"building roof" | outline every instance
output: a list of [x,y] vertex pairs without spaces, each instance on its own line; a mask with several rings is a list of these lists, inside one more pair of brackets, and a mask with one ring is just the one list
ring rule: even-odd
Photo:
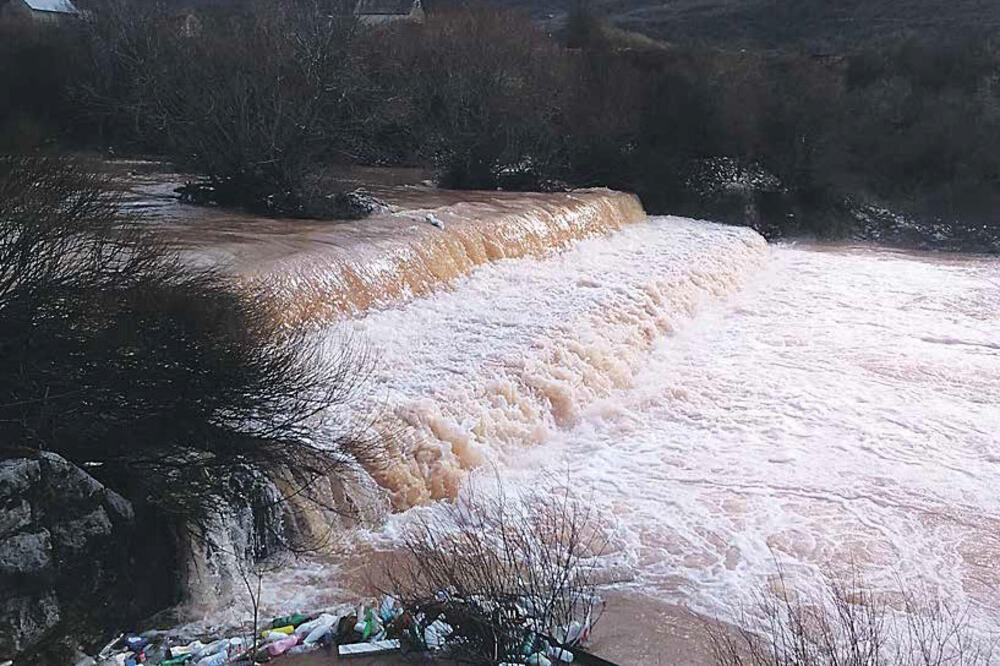
[[80,13],[70,0],[22,0],[30,9],[35,11],[71,14],[76,14]]
[[414,0],[359,0],[355,9],[355,14],[360,15],[406,15],[410,14],[416,4]]

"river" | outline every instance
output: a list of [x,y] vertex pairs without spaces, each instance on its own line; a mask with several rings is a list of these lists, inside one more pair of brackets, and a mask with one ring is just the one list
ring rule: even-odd
[[[870,247],[789,243],[768,245],[751,230],[660,216],[586,237],[546,256],[522,256],[485,262],[441,288],[322,324],[316,334],[334,346],[347,338],[367,345],[377,360],[363,410],[393,424],[400,433],[388,467],[370,470],[392,512],[341,534],[327,555],[298,560],[267,578],[265,606],[276,611],[352,601],[364,587],[365,562],[394,550],[409,521],[430,515],[471,483],[501,481],[510,490],[538,484],[540,469],[559,473],[590,496],[615,528],[614,546],[601,561],[619,593],[667,607],[684,606],[701,615],[735,621],[750,592],[769,584],[779,564],[796,586],[814,586],[824,574],[856,569],[876,594],[915,587],[967,610],[975,627],[996,631],[1000,573],[1000,260],[984,257],[904,252]],[[632,656],[632,663],[658,663],[650,656]],[[628,640],[611,646],[624,659]]]

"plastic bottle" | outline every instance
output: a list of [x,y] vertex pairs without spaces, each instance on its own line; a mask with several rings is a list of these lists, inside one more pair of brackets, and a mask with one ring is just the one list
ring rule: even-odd
[[397,605],[396,600],[392,597],[387,595],[383,597],[379,612],[380,617],[383,622],[388,622],[398,615],[396,611]]
[[154,648],[147,648],[145,652],[146,656],[146,660],[145,663],[152,664],[159,664],[165,660],[169,651],[166,646],[161,645]]
[[275,628],[263,630],[261,633],[261,637],[267,638],[276,634],[280,634],[288,636],[294,633],[295,626],[291,625],[286,625]]
[[159,666],[178,666],[190,660],[190,654],[185,654],[173,657],[161,662]]
[[328,613],[323,613],[309,621],[302,623],[295,628],[294,633],[298,635],[306,636],[319,626],[330,626],[337,621],[337,617]]
[[192,658],[196,661],[210,655],[214,655],[220,651],[228,648],[229,644],[229,639],[220,639],[192,651],[191,654]]
[[370,609],[366,611],[362,636],[363,640],[367,641],[377,632],[375,628],[375,616],[372,610]]
[[276,629],[290,625],[294,627],[313,619],[313,616],[307,615],[300,613],[296,613],[291,615],[273,619],[271,627]]
[[528,666],[552,666],[552,662],[542,653],[534,653],[527,658],[525,662]]
[[198,639],[186,645],[171,646],[169,650],[171,658],[190,655],[197,650],[205,646]]
[[546,653],[548,657],[554,661],[559,661],[565,663],[572,663],[574,659],[574,654],[569,650],[555,646],[550,646]]
[[229,652],[227,648],[204,657],[197,662],[195,666],[221,666],[229,661]]
[[270,656],[273,657],[283,654],[293,647],[297,645],[299,641],[299,637],[295,636],[289,636],[288,638],[272,643],[267,646],[267,651]]
[[314,629],[303,641],[303,645],[318,645],[328,643],[332,643],[334,640],[334,631],[332,626],[321,626]]
[[313,627],[304,638],[303,643],[310,645],[319,642],[323,636],[332,632],[332,628],[337,623],[337,619],[334,615],[324,614],[315,622]]

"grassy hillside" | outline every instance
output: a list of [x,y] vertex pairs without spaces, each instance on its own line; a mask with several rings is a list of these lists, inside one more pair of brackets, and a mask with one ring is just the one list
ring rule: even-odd
[[[673,42],[712,41],[741,42],[773,48],[801,44],[814,48],[840,48],[864,41],[908,33],[934,34],[947,32],[995,30],[1000,27],[1000,4],[993,0],[590,0],[589,5],[594,12],[611,20],[616,26]],[[532,15],[555,28],[560,27],[576,0],[498,0],[530,11]]]

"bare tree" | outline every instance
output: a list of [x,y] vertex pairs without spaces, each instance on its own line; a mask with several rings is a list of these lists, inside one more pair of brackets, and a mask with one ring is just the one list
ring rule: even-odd
[[941,600],[924,601],[915,593],[901,589],[897,595],[903,600],[900,608],[892,608],[884,597],[873,593],[853,567],[846,582],[831,575],[824,577],[822,594],[814,595],[790,589],[779,565],[776,590],[759,590],[754,596],[752,604],[741,612],[737,627],[716,623],[706,623],[706,631],[715,661],[719,666],[988,666],[992,661],[997,638],[977,634],[969,624],[968,614]]
[[29,158],[1,158],[0,163],[0,437],[5,445],[52,450],[92,471],[95,477],[137,503],[137,510],[154,509],[150,519],[205,532],[220,508],[256,503],[255,497],[265,497],[272,473],[294,471],[297,489],[335,473],[378,446],[365,429],[346,422],[345,409],[363,388],[369,363],[364,347],[344,347],[338,355],[315,345],[306,332],[284,329],[263,295],[248,295],[218,273],[185,268],[173,252],[151,240],[136,220],[123,217],[106,183],[63,161]]
[[[498,487],[496,492],[483,491],[474,484],[453,504],[441,505],[425,516],[405,535],[406,560],[393,563],[387,575],[394,595],[417,622],[418,634],[439,618],[451,626],[453,633],[438,636],[446,640],[450,656],[473,663],[497,664],[516,660],[541,648],[545,640],[555,647],[578,640],[584,628],[598,621],[603,605],[597,592],[598,576],[593,562],[608,550],[610,534],[599,521],[593,502],[576,494],[567,482],[549,482],[513,497]],[[416,636],[418,643],[429,638],[424,634]]]

